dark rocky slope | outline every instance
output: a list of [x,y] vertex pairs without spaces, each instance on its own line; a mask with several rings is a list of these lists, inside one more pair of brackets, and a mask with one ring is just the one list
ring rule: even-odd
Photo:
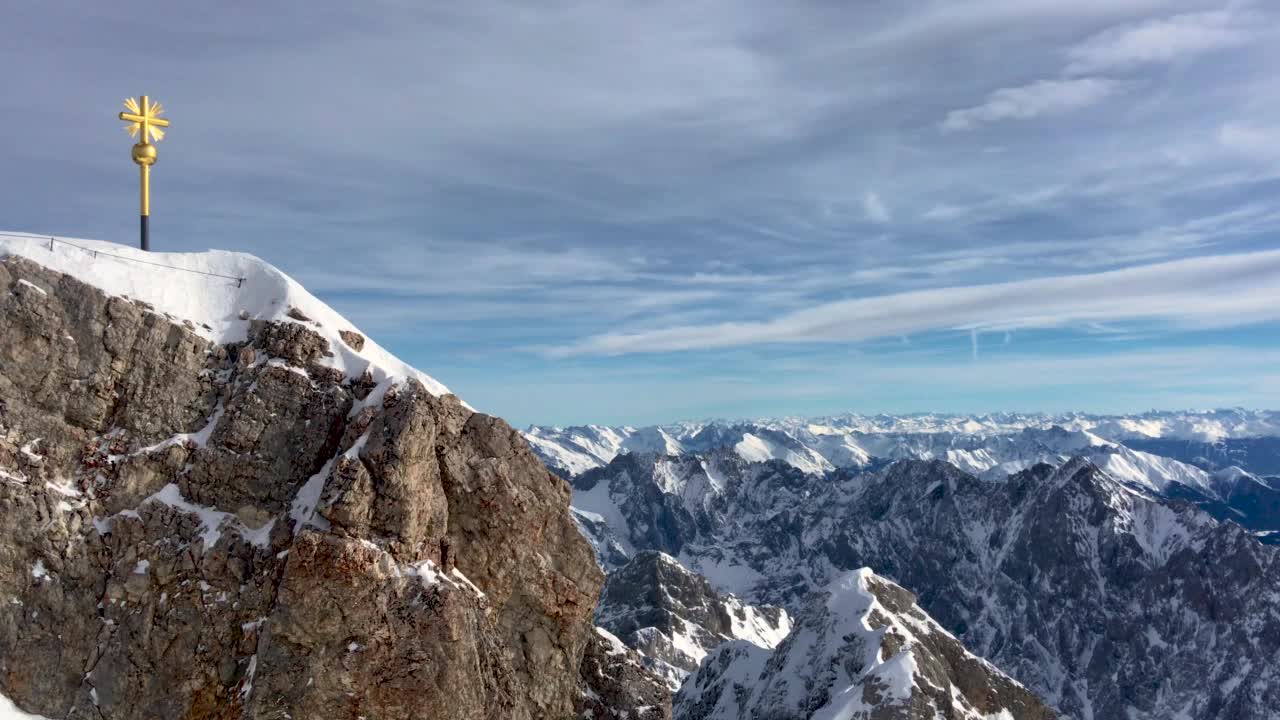
[[583,660],[581,673],[584,684],[578,717],[584,720],[670,720],[672,716],[671,691],[658,676],[646,669],[643,657],[606,630],[598,629],[589,642]]

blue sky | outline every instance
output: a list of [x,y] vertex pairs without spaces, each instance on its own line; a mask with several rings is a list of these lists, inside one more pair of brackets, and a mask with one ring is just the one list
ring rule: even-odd
[[96,2],[11,3],[0,30],[1,100],[8,140],[0,145],[0,227],[134,242],[137,175],[116,113],[123,97],[146,92],[164,103],[173,123],[154,176],[152,232],[156,249],[250,251],[283,268],[388,347],[443,381],[475,406],[518,423],[647,423],[689,418],[856,412],[1039,410],[1131,411],[1152,408],[1280,405],[1280,58],[1280,10],[1267,3],[1006,0],[882,3],[734,0],[414,3],[378,2],[160,3],[140,12]]

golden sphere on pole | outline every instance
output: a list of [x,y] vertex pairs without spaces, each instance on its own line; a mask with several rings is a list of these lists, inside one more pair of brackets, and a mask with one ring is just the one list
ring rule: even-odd
[[155,145],[148,143],[138,143],[132,146],[132,158],[135,163],[141,166],[149,166],[154,164],[157,159],[157,149]]

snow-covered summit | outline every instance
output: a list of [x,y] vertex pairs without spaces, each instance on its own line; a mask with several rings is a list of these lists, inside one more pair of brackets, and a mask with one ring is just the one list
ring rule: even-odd
[[692,720],[711,720],[750,717],[825,720],[885,719],[912,720],[940,717],[973,719],[1016,717],[1031,720],[1046,720],[1055,716],[1037,697],[989,663],[966,651],[959,641],[917,606],[913,594],[865,568],[842,574],[807,601],[791,634],[772,652],[740,642],[723,644],[683,686],[676,700],[677,715]]
[[342,339],[341,333],[358,333],[354,325],[278,268],[251,254],[213,250],[195,253],[145,252],[131,247],[103,241],[0,232],[0,256],[21,256],[48,268],[72,276],[111,295],[124,296],[151,306],[154,311],[180,321],[189,321],[194,332],[218,344],[245,341],[253,320],[301,323],[328,340],[333,356],[326,361],[349,377],[358,377],[368,369],[374,381],[415,378],[436,396],[450,393],[442,383],[404,362],[371,340],[362,338],[358,348]]

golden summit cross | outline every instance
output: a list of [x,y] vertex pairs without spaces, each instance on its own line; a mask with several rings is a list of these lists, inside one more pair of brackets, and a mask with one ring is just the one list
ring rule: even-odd
[[131,124],[126,128],[131,137],[137,137],[141,130],[142,136],[139,142],[148,143],[153,140],[158,142],[164,138],[164,132],[160,128],[170,127],[169,120],[158,117],[164,112],[160,103],[150,101],[147,95],[142,95],[139,99],[129,98],[123,102],[128,112],[119,112],[119,118]]
[[127,111],[119,113],[119,119],[130,124],[125,127],[131,137],[136,137],[140,141],[132,147],[132,159],[140,168],[141,193],[140,202],[141,214],[140,233],[140,248],[149,251],[149,179],[151,166],[155,164],[157,157],[157,150],[153,142],[158,142],[164,138],[164,129],[170,126],[169,120],[159,117],[164,112],[160,103],[151,101],[147,95],[141,95],[138,99],[128,98],[123,102]]

